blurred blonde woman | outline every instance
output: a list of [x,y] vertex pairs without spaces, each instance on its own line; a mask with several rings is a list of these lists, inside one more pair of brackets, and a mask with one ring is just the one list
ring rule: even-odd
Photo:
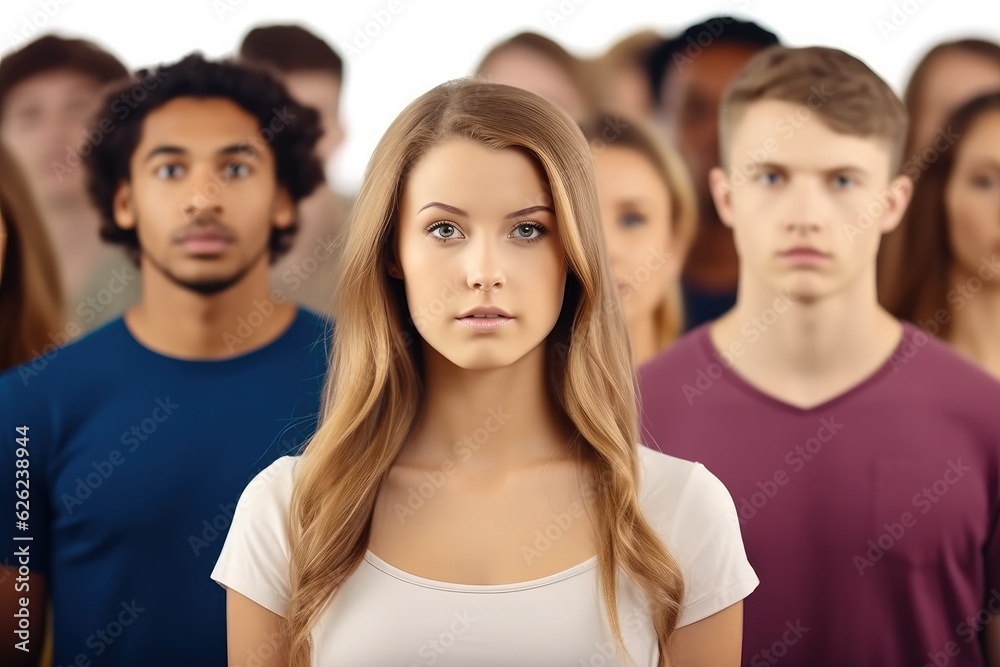
[[636,399],[627,331],[604,248],[592,159],[585,138],[567,115],[536,95],[503,85],[460,80],[439,86],[417,99],[394,121],[372,155],[359,195],[344,253],[331,364],[321,426],[300,456],[282,458],[259,475],[242,495],[213,578],[228,588],[229,664],[243,664],[252,656],[266,666],[435,664],[441,667],[602,664],[606,665],[736,667],[740,664],[742,601],[759,583],[744,553],[733,500],[706,468],[638,446]]
[[583,125],[595,162],[601,211],[612,271],[626,316],[635,366],[640,366],[667,348],[684,330],[682,294],[679,279],[683,261],[696,229],[697,205],[691,178],[679,155],[644,121],[605,111]]

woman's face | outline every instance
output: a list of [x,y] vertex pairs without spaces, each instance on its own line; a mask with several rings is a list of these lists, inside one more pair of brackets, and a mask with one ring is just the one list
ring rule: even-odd
[[548,58],[530,49],[514,47],[504,49],[490,58],[482,67],[479,74],[491,82],[509,85],[534,93],[546,99],[562,109],[572,117],[579,119],[586,116],[588,109],[583,95],[559,65]]
[[654,164],[635,148],[609,146],[601,148],[592,148],[595,162],[602,218],[613,273],[630,327],[652,317],[672,281],[677,279],[680,267],[671,217],[671,195]]
[[945,208],[948,218],[948,234],[957,267],[964,274],[976,274],[988,286],[1000,290],[1000,277],[992,268],[1000,257],[1000,109],[981,116],[963,136],[945,191]]
[[[1000,67],[996,62],[978,55],[958,50],[948,50],[937,55],[927,73],[919,105],[920,113],[913,118],[915,142],[919,151],[937,143],[936,149],[941,152],[947,149],[948,132],[938,135],[952,113],[966,102],[982,94],[1000,89]],[[903,156],[907,160],[913,156]]]
[[1000,277],[993,268],[1000,257],[1000,109],[981,116],[963,136],[945,191],[945,204],[948,222],[948,235],[957,268],[965,275],[978,275],[985,285],[1000,290]]
[[[453,138],[434,146],[416,162],[406,178],[399,209],[397,252],[398,262],[390,262],[389,274],[404,281],[409,311],[419,333],[428,346],[460,368],[484,370],[509,366],[540,346],[553,329],[562,308],[567,268],[557,220],[543,171],[524,152],[513,149],[495,150],[469,139]],[[507,314],[500,317],[472,317],[469,312],[479,307]]]

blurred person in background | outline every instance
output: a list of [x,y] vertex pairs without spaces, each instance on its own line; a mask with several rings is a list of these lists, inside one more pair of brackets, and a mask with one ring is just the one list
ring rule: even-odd
[[600,104],[599,84],[594,65],[571,54],[556,42],[549,38],[533,32],[523,32],[506,39],[491,47],[474,71],[476,75],[490,82],[510,85],[535,93],[555,104],[575,119],[582,120],[594,111]]
[[777,35],[753,23],[726,16],[719,16],[691,26],[653,51],[648,60],[649,74],[657,117],[670,142],[678,148],[691,172],[697,194],[699,217],[698,229],[682,273],[686,325],[689,329],[716,318],[735,304],[739,266],[731,230],[722,224],[711,196],[708,181],[709,171],[720,162],[718,130],[720,103],[725,89],[750,58],[763,49],[778,43]]
[[641,120],[606,111],[581,125],[594,157],[603,226],[612,270],[627,320],[634,364],[638,367],[665,349],[683,333],[683,307],[679,279],[683,259],[694,233],[697,220],[696,198],[691,180],[682,159],[662,138],[654,127]]
[[[142,299],[125,313],[42,360],[13,367],[0,377],[0,476],[12,481],[28,460],[27,499],[8,483],[8,501],[30,503],[21,526],[6,522],[2,543],[17,546],[16,536],[30,536],[30,555],[18,563],[29,571],[31,648],[44,636],[42,599],[52,601],[55,664],[141,665],[145,667],[226,666],[225,595],[208,579],[245,483],[279,456],[296,449],[314,432],[327,359],[328,321],[284,298],[268,285],[268,267],[288,248],[296,230],[296,204],[322,183],[323,173],[314,152],[320,132],[317,112],[297,104],[270,73],[229,62],[211,62],[194,53],[178,62],[143,71],[107,91],[97,113],[113,115],[116,102],[141,79],[160,82],[88,156],[89,189],[100,212],[103,238],[124,247],[142,271]],[[7,640],[0,648],[0,665],[27,664],[32,659]],[[13,609],[28,589],[0,588],[0,608]],[[11,545],[0,556],[15,558]],[[2,575],[18,576],[9,566]]]
[[272,267],[272,284],[297,302],[319,312],[330,314],[338,257],[341,252],[351,201],[337,192],[330,180],[331,164],[345,138],[340,111],[340,102],[344,79],[344,66],[342,58],[329,44],[313,33],[298,25],[268,25],[254,28],[244,38],[239,48],[239,56],[242,61],[270,68],[300,104],[315,109],[319,114],[322,134],[316,145],[316,156],[325,167],[327,182],[299,204],[299,230],[292,248]]
[[887,278],[883,300],[890,312],[919,326],[930,335],[941,337],[966,357],[1000,379],[1000,93],[999,89],[964,104],[946,123],[958,141],[920,176],[913,201],[904,219],[905,228],[899,238],[901,255],[905,258]]
[[114,113],[101,127],[92,119],[103,86],[129,74],[117,58],[89,41],[47,35],[29,43],[0,60],[0,139],[23,172],[54,250],[61,277],[61,291],[65,297],[63,318],[70,324],[68,330],[76,336],[114,317],[137,300],[141,290],[139,276],[133,271],[121,250],[103,244],[98,234],[100,216],[87,195],[85,156],[113,130],[120,114],[127,114],[145,90],[141,86],[125,92]]
[[[912,73],[903,98],[911,118],[904,158],[904,171],[917,185],[918,194],[923,174],[944,154],[952,150],[957,137],[947,124],[948,117],[960,106],[979,95],[1000,89],[1000,44],[987,40],[969,38],[938,44],[922,58]],[[880,249],[879,264],[879,293],[897,289],[900,274],[907,273],[907,264],[913,260],[904,254],[905,235],[909,225],[927,219],[927,211],[906,217],[898,228],[886,237]],[[922,234],[922,230],[914,230],[915,237]],[[938,190],[939,184],[930,187]]]
[[[881,308],[876,299],[875,263],[881,235],[899,223],[910,200],[913,184],[901,171],[907,121],[905,107],[889,86],[861,60],[836,49],[773,47],[753,58],[728,89],[722,108],[723,167],[711,171],[712,188],[721,217],[733,230],[740,257],[739,297],[735,309],[697,329],[645,366],[639,381],[646,444],[681,458],[696,458],[716,472],[735,498],[749,557],[760,573],[761,589],[746,601],[744,665],[834,666],[877,667],[930,664],[969,667],[1000,665],[1000,551],[1000,384],[940,342]],[[791,134],[774,133],[776,125],[804,108],[814,109]],[[740,163],[763,145],[770,155],[746,169]],[[857,209],[872,211],[865,226],[857,225]]]
[[665,41],[659,34],[651,30],[644,30],[624,37],[607,49],[605,53],[594,61],[601,80],[602,92],[605,104],[608,108],[623,112],[633,118],[649,121],[653,120],[653,94],[647,72],[647,62],[650,54]]
[[63,329],[63,309],[58,267],[43,224],[31,196],[31,192],[18,166],[0,143],[0,372],[37,356],[59,342],[54,335]]

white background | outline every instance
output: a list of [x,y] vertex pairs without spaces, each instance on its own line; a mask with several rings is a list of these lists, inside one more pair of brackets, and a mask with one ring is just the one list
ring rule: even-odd
[[250,28],[263,23],[300,23],[330,42],[345,58],[346,82],[341,108],[349,136],[331,170],[338,190],[356,189],[371,151],[391,120],[413,98],[445,80],[467,75],[493,43],[522,30],[540,31],[579,55],[595,57],[618,38],[648,27],[666,34],[677,32],[692,22],[722,13],[756,20],[791,46],[818,44],[840,47],[862,58],[900,92],[915,62],[938,41],[974,35],[1000,41],[1000,3],[995,0],[836,0],[828,3],[809,0],[695,0],[682,3],[657,0],[504,0],[495,3],[478,0],[280,0],[170,0],[166,2],[109,0],[4,0],[0,25],[0,57],[28,39],[49,31],[92,39],[122,59],[131,68],[175,60],[196,49],[211,57],[230,55]]

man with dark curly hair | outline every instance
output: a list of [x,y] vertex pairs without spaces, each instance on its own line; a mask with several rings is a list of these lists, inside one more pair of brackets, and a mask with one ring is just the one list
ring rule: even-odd
[[286,300],[268,285],[268,267],[286,251],[296,232],[296,204],[321,183],[323,176],[313,150],[320,131],[316,112],[298,105],[270,73],[230,62],[212,62],[195,53],[173,64],[139,72],[133,79],[106,94],[95,124],[103,134],[87,157],[90,192],[102,217],[102,237],[125,248],[142,273],[142,298],[123,315],[51,355],[16,367],[0,377],[0,472],[5,480],[28,479],[23,490],[8,482],[10,507],[19,499],[26,512],[19,525],[7,521],[3,543],[21,548],[7,562],[26,567],[4,573],[24,587],[4,586],[0,601],[15,612],[22,596],[27,619],[14,647],[8,641],[0,651],[2,665],[18,664],[41,643],[45,602],[52,602],[55,665],[226,665],[225,593],[209,577],[227,533],[235,505],[246,483],[275,459],[303,445],[315,428],[326,364],[327,320]]

